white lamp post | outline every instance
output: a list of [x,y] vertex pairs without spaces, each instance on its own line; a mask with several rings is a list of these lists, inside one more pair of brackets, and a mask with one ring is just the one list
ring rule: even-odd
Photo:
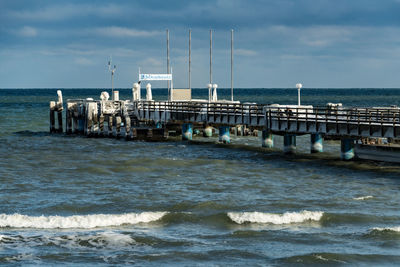
[[212,87],[213,87],[212,102],[216,102],[218,100],[217,95],[217,90],[218,86],[217,84],[213,84]]
[[208,89],[208,94],[209,92],[208,97],[210,103],[212,100],[212,89],[213,85],[210,83],[207,85]]
[[296,86],[296,87],[298,90],[298,106],[302,105],[301,104],[300,97],[300,91],[302,87],[302,84],[301,83],[297,83]]

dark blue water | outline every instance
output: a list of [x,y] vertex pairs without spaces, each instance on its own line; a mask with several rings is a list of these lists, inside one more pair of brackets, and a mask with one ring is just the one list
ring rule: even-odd
[[[283,156],[281,151],[282,139],[276,136],[276,149],[262,149],[258,137],[233,137],[230,145],[219,145],[216,138],[195,137],[193,142],[183,142],[178,139],[152,143],[48,134],[48,102],[56,99],[56,89],[0,89],[0,263],[11,265],[31,264],[36,265],[113,265],[126,264],[149,265],[311,265],[398,265],[400,261],[400,165],[363,161],[343,162],[339,160],[339,144],[333,140],[324,142],[324,154],[309,155],[309,136],[298,137],[298,155],[290,157]],[[400,105],[400,89],[302,89],[302,104],[324,105],[328,102],[341,103],[346,106],[381,106]],[[235,99],[245,102],[295,104],[297,100],[297,89],[235,89]],[[63,89],[63,99],[92,97],[98,99],[102,89]],[[166,90],[153,90],[154,99],[166,99]],[[131,99],[131,89],[120,89],[120,99]],[[207,90],[193,90],[193,98],[206,98]],[[230,98],[230,89],[219,89],[219,98]]]

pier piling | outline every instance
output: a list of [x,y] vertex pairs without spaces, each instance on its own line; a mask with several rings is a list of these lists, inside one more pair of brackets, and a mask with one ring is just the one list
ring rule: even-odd
[[109,115],[108,118],[108,136],[111,137],[113,136],[113,125],[114,119],[112,115]]
[[62,133],[63,133],[63,124],[62,113],[62,109],[57,109],[57,113],[58,127],[57,132]]
[[84,134],[85,120],[85,106],[83,105],[79,105],[78,108],[78,133],[80,134]]
[[296,153],[296,135],[292,134],[285,134],[284,137],[284,153],[287,154],[292,154]]
[[121,136],[121,118],[120,116],[116,116],[115,118],[116,134],[116,138],[120,138]]
[[219,129],[219,141],[225,143],[230,143],[230,126],[220,126]]
[[50,114],[49,112],[50,118],[50,133],[54,133],[55,131],[55,118],[54,114],[56,103],[55,105],[55,101],[50,101],[50,108],[49,106]]
[[273,135],[270,131],[266,130],[263,130],[262,133],[262,147],[271,148],[275,147],[274,146],[274,139]]
[[193,130],[193,125],[190,123],[185,123],[183,124],[182,125],[182,140],[192,140]]
[[104,136],[104,124],[105,118],[103,114],[101,114],[99,118],[99,136],[102,136],[100,137]]
[[213,133],[213,127],[212,127],[208,125],[207,125],[204,130],[203,135],[205,137],[212,137]]
[[[62,101],[61,103],[53,101],[50,101],[49,109],[50,111],[50,132],[53,133],[57,132],[59,133],[63,133],[63,129],[62,110],[63,112]],[[57,118],[58,128],[55,127],[55,113],[57,113]]]
[[311,153],[316,153],[323,152],[323,136],[321,134],[317,133],[313,133],[310,138],[311,140]]
[[125,138],[126,140],[130,140],[131,138],[131,120],[129,116],[125,116],[124,120],[125,130]]
[[72,134],[73,128],[72,130],[73,114],[73,104],[71,103],[67,103],[66,118],[66,133],[68,134]]
[[355,155],[354,150],[354,139],[346,138],[341,140],[341,159],[344,160],[349,160],[353,159]]

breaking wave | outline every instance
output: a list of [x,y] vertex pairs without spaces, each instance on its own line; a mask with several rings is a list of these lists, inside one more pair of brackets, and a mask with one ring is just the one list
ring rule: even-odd
[[58,228],[62,229],[71,228],[82,228],[86,229],[90,228],[103,227],[118,226],[126,224],[130,224],[147,223],[161,219],[168,212],[144,212],[140,213],[112,214],[77,215],[71,216],[32,216],[17,214],[8,215],[6,214],[0,214],[0,227],[23,228],[28,228],[51,229]]
[[278,214],[257,212],[230,212],[227,214],[230,219],[236,223],[240,224],[247,223],[252,223],[279,224],[283,224],[300,223],[308,221],[319,221],[322,217],[324,213],[320,211],[307,211],[305,210],[300,212],[287,212],[282,214]]
[[400,234],[400,226],[395,226],[397,227],[386,227],[382,228],[378,227],[373,228],[372,231],[383,232],[399,232]]

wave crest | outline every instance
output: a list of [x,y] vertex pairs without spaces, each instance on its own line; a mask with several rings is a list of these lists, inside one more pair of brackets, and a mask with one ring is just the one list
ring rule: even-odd
[[398,227],[386,227],[382,228],[378,227],[372,228],[372,231],[383,232],[400,232],[400,226],[396,226]]
[[353,198],[353,200],[365,200],[375,198],[373,196],[369,195],[368,196],[364,196],[358,197]]
[[240,224],[247,223],[255,223],[282,224],[301,223],[307,221],[319,221],[324,213],[320,211],[307,211],[305,210],[300,212],[287,212],[282,214],[278,214],[257,212],[230,212],[227,214],[230,219],[236,223]]
[[78,215],[70,216],[32,216],[17,214],[8,215],[6,214],[0,214],[0,227],[25,228],[31,228],[50,229],[59,228],[63,229],[68,228],[82,228],[86,229],[91,228],[102,227],[117,226],[125,224],[130,224],[147,223],[161,219],[168,212],[145,212],[141,213],[111,214]]

